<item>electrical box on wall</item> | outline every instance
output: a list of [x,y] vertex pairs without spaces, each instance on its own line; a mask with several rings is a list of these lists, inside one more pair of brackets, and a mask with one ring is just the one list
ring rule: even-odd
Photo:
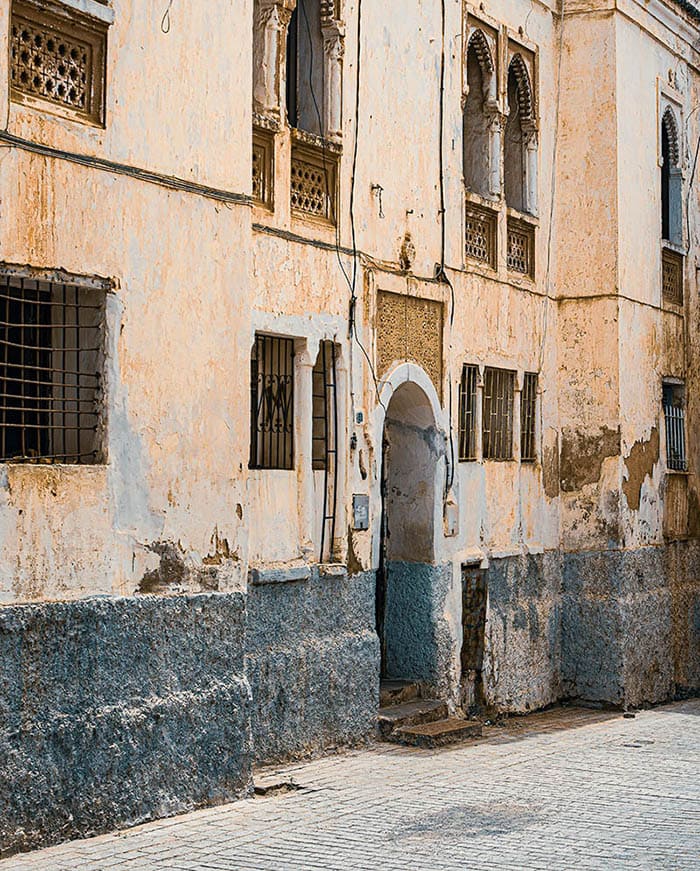
[[353,526],[354,530],[367,530],[369,527],[369,496],[361,494],[353,494]]

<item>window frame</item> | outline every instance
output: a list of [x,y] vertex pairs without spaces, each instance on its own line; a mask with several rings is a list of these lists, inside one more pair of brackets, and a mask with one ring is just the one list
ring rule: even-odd
[[[515,428],[514,414],[515,408],[515,401],[516,371],[498,367],[486,366],[483,373],[482,410],[482,455],[484,461],[507,462],[515,460],[515,450],[514,446]],[[496,403],[507,403],[505,436],[503,426],[499,426],[494,437],[489,424],[499,416],[499,409],[495,414],[487,407],[487,402]],[[503,384],[507,389],[508,395],[498,396],[488,396],[488,381],[494,377],[497,389],[499,384]]]
[[[273,335],[256,331],[250,357],[250,392],[251,396],[250,415],[250,440],[249,469],[256,470],[294,471],[296,465],[295,449],[296,445],[295,421],[296,403],[295,340],[287,336]],[[281,381],[290,386],[287,409],[280,405],[280,394],[267,398],[259,393],[260,377],[278,378],[278,389]],[[274,358],[274,347],[277,347],[277,371],[268,375],[261,373],[258,354],[262,348],[264,360],[269,351],[271,362]],[[285,351],[284,372],[279,371],[282,347]],[[281,410],[283,417],[283,430],[279,429],[278,415]],[[272,438],[276,434],[282,437],[282,451],[278,439]],[[267,452],[264,443],[266,433],[269,437]]]
[[[0,464],[67,466],[98,466],[107,464],[107,380],[106,363],[109,334],[107,314],[108,295],[115,288],[112,280],[78,275],[58,270],[45,270],[0,263],[0,301],[7,299],[1,318],[0,353],[4,358],[5,378],[0,378]],[[52,446],[50,451],[4,457],[7,434],[13,428],[37,430],[37,444],[45,437]],[[21,304],[22,318],[17,324],[12,324],[10,313],[10,288],[19,288],[22,293],[35,294],[37,299],[14,297]],[[33,305],[49,307],[50,321],[33,324],[26,310]],[[27,350],[33,350],[26,342],[33,331],[36,335],[35,354],[47,354],[50,361],[40,366],[37,358],[33,363],[26,360]],[[98,344],[93,348],[81,348],[79,341],[82,331],[95,331]],[[56,308],[66,316],[66,309],[75,314],[74,322],[56,321],[53,313]],[[91,451],[82,451],[84,434],[94,429],[94,443]],[[37,423],[27,424],[26,414],[46,417],[52,423],[41,426]],[[8,362],[10,345],[21,350],[21,362]],[[96,323],[80,322],[90,308],[96,312]],[[76,450],[66,450],[70,431],[75,432]],[[10,330],[21,330],[21,344],[12,343]],[[75,353],[75,372],[67,379],[70,367],[67,358]],[[21,423],[8,425],[8,412],[12,417],[21,413]],[[93,417],[95,426],[81,426],[81,417]],[[94,354],[94,364],[88,367],[82,359],[85,354]],[[21,380],[9,374],[11,367],[23,370]],[[25,381],[25,369],[36,371],[35,377]],[[93,293],[96,298],[90,303],[77,299]],[[22,391],[11,391],[8,386],[10,382],[21,385]],[[50,345],[40,344],[42,331],[44,337],[50,334]],[[63,301],[53,301],[59,287],[63,294]],[[77,426],[66,425],[66,419],[77,417]],[[67,288],[73,288],[73,303],[67,300]],[[92,386],[80,382],[86,378],[95,379]],[[34,383],[33,396],[24,389]],[[62,440],[63,451],[56,450],[56,442]],[[80,398],[83,391],[90,391],[90,398]],[[84,403],[92,407],[88,411],[80,409]],[[65,396],[69,391],[76,391],[76,397]],[[23,406],[23,402],[34,403],[34,408]],[[40,300],[40,294],[49,294],[48,299]],[[50,388],[41,396],[41,386]],[[62,342],[54,342],[57,335],[62,338]],[[42,379],[47,372],[52,378]],[[16,400],[17,406],[8,405]],[[81,458],[92,455],[87,461]],[[42,401],[46,407],[38,407]]]

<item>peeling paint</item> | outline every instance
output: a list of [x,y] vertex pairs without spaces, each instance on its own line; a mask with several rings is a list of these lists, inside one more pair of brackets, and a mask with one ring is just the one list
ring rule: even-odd
[[578,492],[586,485],[595,483],[600,480],[603,463],[606,458],[620,455],[620,426],[615,429],[603,427],[596,433],[583,432],[572,428],[563,428],[562,433],[562,442],[560,462],[560,478],[562,492]]
[[637,511],[640,506],[642,485],[647,477],[651,477],[655,466],[659,459],[659,434],[658,427],[653,427],[649,439],[645,441],[641,440],[635,443],[625,461],[627,475],[622,484],[622,489],[630,509]]

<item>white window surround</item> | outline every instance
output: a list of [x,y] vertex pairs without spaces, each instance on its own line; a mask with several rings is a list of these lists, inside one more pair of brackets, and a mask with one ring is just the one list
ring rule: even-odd
[[60,9],[60,7],[66,7],[82,13],[92,18],[100,21],[108,25],[113,25],[115,18],[115,13],[113,8],[95,0],[54,0],[53,4],[49,3],[48,6],[53,5],[55,9]]

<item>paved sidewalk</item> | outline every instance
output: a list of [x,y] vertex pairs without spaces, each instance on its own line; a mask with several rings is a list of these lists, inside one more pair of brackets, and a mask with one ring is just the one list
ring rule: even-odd
[[700,869],[700,699],[639,713],[635,719],[625,719],[618,713],[566,709],[509,721],[505,727],[492,727],[481,741],[439,751],[424,751],[388,745],[263,772],[262,783],[294,780],[303,789],[274,794],[141,826],[126,832],[71,843],[0,862],[0,871],[79,871],[249,871],[312,871],[318,869],[389,871],[411,869],[618,869]]

